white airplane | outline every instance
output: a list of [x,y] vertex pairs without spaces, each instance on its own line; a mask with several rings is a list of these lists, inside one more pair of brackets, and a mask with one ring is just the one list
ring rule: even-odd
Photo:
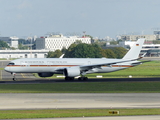
[[142,62],[136,60],[140,59],[139,54],[142,48],[142,46],[145,40],[144,38],[140,38],[142,39],[138,39],[138,40],[133,46],[122,59],[117,59],[97,58],[27,58],[14,60],[9,63],[5,68],[5,71],[10,72],[13,76],[13,80],[15,80],[15,74],[18,73],[39,73],[37,74],[41,77],[50,77],[54,75],[55,74],[62,74],[65,76],[65,80],[74,80],[74,77],[80,76],[82,76],[77,79],[80,80],[87,80],[88,78],[84,76],[84,75],[92,73],[106,73],[120,70],[136,66],[142,63]]

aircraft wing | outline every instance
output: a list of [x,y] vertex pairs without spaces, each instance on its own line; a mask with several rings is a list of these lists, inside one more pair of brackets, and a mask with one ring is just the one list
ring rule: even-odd
[[[86,65],[80,66],[80,68],[82,71],[89,70],[95,68],[100,68],[102,66],[109,66],[119,63],[129,62],[132,61],[138,60],[141,58],[136,58],[138,59],[124,60],[123,60],[115,62],[108,63],[98,64]],[[134,64],[134,62],[130,65],[134,65],[133,66],[141,64],[146,62],[150,62],[150,60],[146,60],[148,61],[136,61]]]
[[96,64],[88,65],[84,65],[80,66],[80,68],[82,71],[85,70],[89,70],[95,68],[100,68],[102,66],[109,66],[119,63],[128,62],[138,60],[136,59],[132,59],[128,60],[121,60],[113,62],[108,63]]
[[[100,68],[102,66],[110,66],[114,64],[120,63],[134,61],[138,59],[131,59],[127,60],[121,59],[122,60],[113,61],[115,62],[106,63],[98,64],[84,65],[80,65],[79,67],[81,71],[86,71],[90,70],[94,68]],[[63,70],[67,67],[62,67],[64,68],[57,68],[55,71],[63,73]],[[75,67],[77,66],[72,66]]]

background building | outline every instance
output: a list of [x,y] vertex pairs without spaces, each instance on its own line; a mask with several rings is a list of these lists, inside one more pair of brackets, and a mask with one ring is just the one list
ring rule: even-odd
[[124,35],[118,36],[118,40],[119,39],[126,41],[135,41],[139,39],[140,38],[145,38],[146,40],[147,41],[160,40],[160,31],[153,31],[153,35]]
[[156,35],[123,35],[119,38],[122,40],[127,41],[135,41],[139,39],[140,38],[145,38],[147,42],[148,41],[152,41],[157,39]]
[[46,58],[47,54],[48,54],[49,50],[0,50],[0,58],[4,58],[8,59],[15,58]]
[[11,47],[18,48],[18,39],[20,38],[13,36],[15,37],[0,37],[0,41],[1,40],[5,42]]
[[36,41],[36,49],[39,49],[37,50],[41,49],[50,50],[54,51],[58,49],[60,50],[64,47],[67,49],[70,45],[77,41],[81,41],[83,43],[91,44],[91,38],[87,37],[83,37],[71,36],[67,37],[62,35],[51,35],[53,36],[45,37],[37,38]]
[[[141,54],[140,52],[141,55],[145,53],[146,53],[145,57],[160,57],[160,44],[144,44],[142,47]],[[132,47],[136,41],[123,41],[119,43],[120,46],[126,48],[127,48],[127,49]]]

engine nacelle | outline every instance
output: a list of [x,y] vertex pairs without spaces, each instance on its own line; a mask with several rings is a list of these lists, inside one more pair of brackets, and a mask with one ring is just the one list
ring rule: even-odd
[[51,72],[47,73],[39,73],[37,74],[41,77],[50,77],[54,75],[54,73],[49,73]]
[[75,77],[80,75],[80,71],[79,67],[72,67],[64,69],[64,75],[67,77]]

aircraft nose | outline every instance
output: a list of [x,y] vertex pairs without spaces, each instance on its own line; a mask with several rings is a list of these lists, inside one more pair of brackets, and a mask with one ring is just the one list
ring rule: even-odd
[[5,67],[4,69],[6,72],[10,72],[9,69],[9,67]]

